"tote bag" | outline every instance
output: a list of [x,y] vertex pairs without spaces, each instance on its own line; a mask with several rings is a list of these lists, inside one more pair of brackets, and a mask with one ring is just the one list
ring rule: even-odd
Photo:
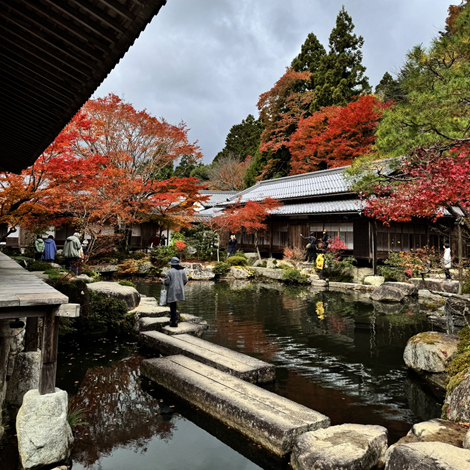
[[167,291],[166,289],[162,289],[160,294],[160,298],[159,305],[161,306],[165,306],[167,303]]

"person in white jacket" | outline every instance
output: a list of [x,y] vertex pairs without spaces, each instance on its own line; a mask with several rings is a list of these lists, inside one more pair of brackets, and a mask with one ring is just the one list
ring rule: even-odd
[[450,270],[450,269],[452,265],[452,258],[451,254],[450,245],[447,243],[445,243],[444,246],[443,265],[445,273],[446,279],[449,280],[451,279]]

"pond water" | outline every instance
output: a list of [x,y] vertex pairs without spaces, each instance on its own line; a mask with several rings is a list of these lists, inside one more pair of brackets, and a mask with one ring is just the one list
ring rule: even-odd
[[[179,304],[181,314],[190,313],[207,319],[209,327],[203,338],[276,365],[276,382],[267,386],[276,393],[330,416],[333,425],[344,423],[379,424],[389,429],[389,443],[395,442],[409,431],[413,423],[440,416],[440,400],[423,387],[406,369],[402,357],[407,340],[418,332],[432,329],[418,307],[375,306],[365,297],[328,292],[316,292],[303,288],[285,288],[277,284],[209,282],[195,281],[186,285],[186,301]],[[75,397],[76,406],[86,409],[88,426],[78,428],[72,456],[73,469],[114,470],[134,468],[166,470],[181,469],[203,470],[288,469],[287,462],[279,460],[236,433],[140,377],[140,364],[144,353],[133,340],[88,337],[61,340],[57,386]],[[137,287],[142,294],[158,297],[161,286],[156,283],[141,283]]]

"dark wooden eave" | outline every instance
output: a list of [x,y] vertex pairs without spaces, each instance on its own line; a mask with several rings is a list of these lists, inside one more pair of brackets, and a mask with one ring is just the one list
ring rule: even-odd
[[34,162],[93,93],[127,51],[161,7],[166,4],[165,0],[0,0],[0,154],[0,169],[18,173]]

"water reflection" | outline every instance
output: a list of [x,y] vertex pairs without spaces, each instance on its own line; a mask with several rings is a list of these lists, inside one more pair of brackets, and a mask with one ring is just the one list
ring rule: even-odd
[[[439,416],[438,400],[423,389],[407,372],[402,356],[408,338],[429,328],[424,314],[412,305],[403,306],[394,312],[382,310],[363,297],[325,292],[315,292],[300,288],[283,288],[279,284],[190,282],[186,288],[186,301],[180,304],[181,312],[202,316],[208,321],[209,329],[204,335],[205,339],[259,358],[276,365],[276,382],[271,386],[275,392],[328,415],[334,424],[346,423],[378,424],[389,428],[390,444],[406,434],[415,421]],[[217,425],[214,420],[149,384],[143,386],[140,376],[141,352],[132,341],[88,338],[62,344],[57,385],[76,395],[77,405],[88,410],[89,427],[78,432],[72,456],[74,468],[101,469],[137,468],[165,470],[190,467],[194,470],[276,468],[283,468],[284,463],[274,461],[242,437]],[[154,284],[141,284],[138,289],[148,295],[159,296],[160,285]]]

